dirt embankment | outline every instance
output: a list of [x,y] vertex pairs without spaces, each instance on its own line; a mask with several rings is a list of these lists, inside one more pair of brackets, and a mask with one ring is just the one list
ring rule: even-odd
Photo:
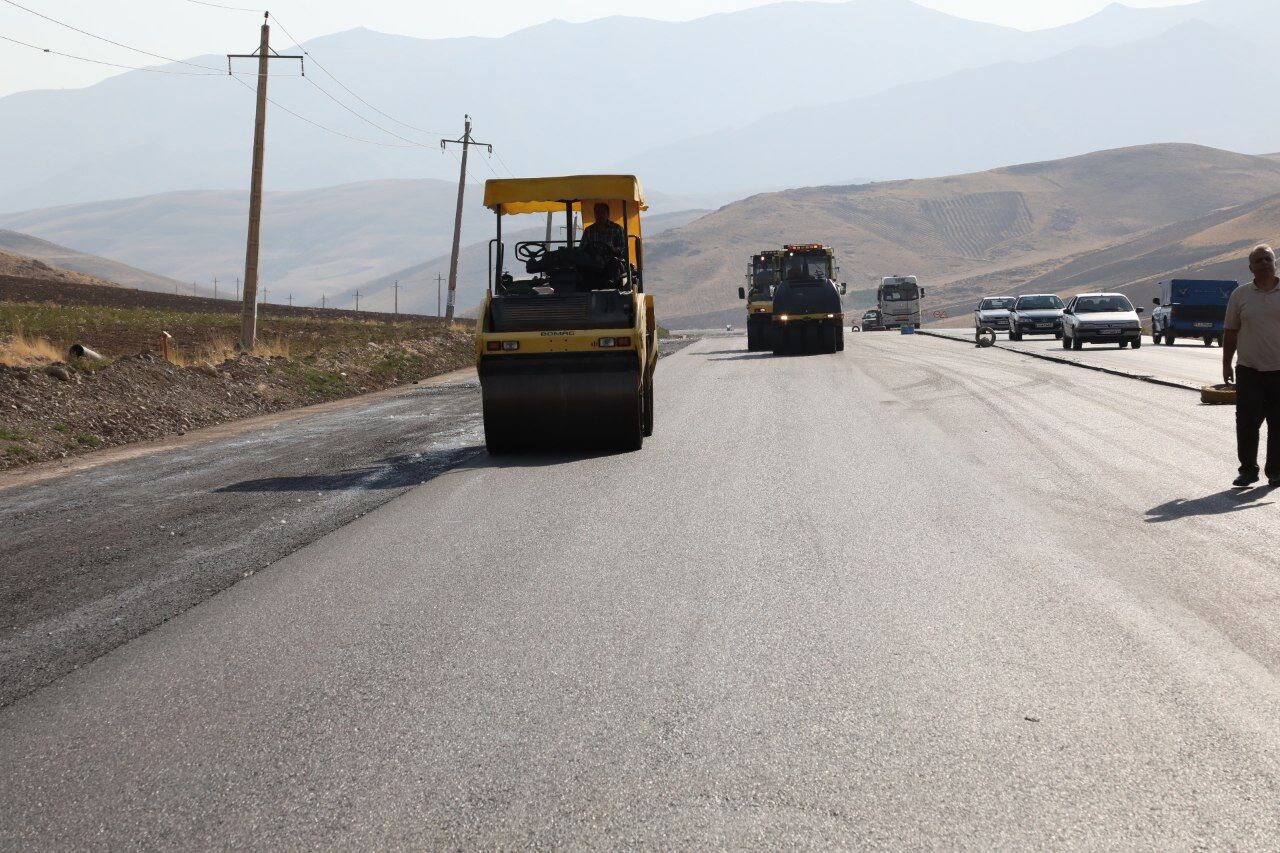
[[186,367],[175,366],[153,352],[119,358],[107,364],[82,360],[21,367],[0,366],[0,469],[65,457],[99,448],[158,438],[258,414],[269,413],[409,383],[471,364],[473,342],[469,330],[442,330],[430,339],[380,343],[374,342],[322,351],[298,358],[243,355],[214,364],[201,363]]

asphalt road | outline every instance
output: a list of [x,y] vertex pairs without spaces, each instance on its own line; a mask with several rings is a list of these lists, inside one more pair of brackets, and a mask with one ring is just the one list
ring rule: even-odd
[[851,335],[841,355],[781,359],[746,352],[743,338],[706,340],[662,363],[657,434],[636,454],[490,459],[481,453],[0,712],[0,844],[8,848],[621,847],[1272,848],[1280,834],[1280,689],[1280,572],[1274,556],[1275,498],[1264,489],[1232,494],[1231,409],[1201,406],[1188,392],[926,336]]
[[[1140,349],[1120,348],[1116,344],[1100,345],[1085,344],[1080,351],[1063,349],[1060,341],[1050,336],[1025,337],[1019,342],[1009,341],[1005,333],[998,333],[997,347],[1100,367],[1140,376],[1148,376],[1197,390],[1203,386],[1220,383],[1222,351],[1218,346],[1207,347],[1200,341],[1180,340],[1171,346],[1153,344],[1149,334],[1144,335]],[[973,329],[928,330],[973,341]]]

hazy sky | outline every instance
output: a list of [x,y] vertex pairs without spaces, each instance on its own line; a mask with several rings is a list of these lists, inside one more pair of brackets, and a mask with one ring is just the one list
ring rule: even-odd
[[[579,21],[620,14],[671,20],[684,20],[720,12],[765,5],[759,0],[548,0],[469,0],[463,3],[423,2],[419,0],[271,0],[269,8],[299,40],[360,26],[419,37],[498,36],[554,18]],[[181,58],[207,53],[249,52],[256,47],[257,21],[255,13],[222,10],[187,0],[12,0],[22,5],[97,34],[153,52]],[[923,5],[963,17],[1027,29],[1053,26],[1077,20],[1104,8],[1108,0],[915,0]],[[85,86],[118,72],[114,69],[47,55],[0,40],[0,96],[25,89]],[[0,0],[0,34],[58,51],[121,64],[155,64],[155,60],[96,41],[49,23]],[[1129,6],[1176,6],[1185,0],[1125,0]],[[208,0],[230,6],[255,6],[259,0]]]

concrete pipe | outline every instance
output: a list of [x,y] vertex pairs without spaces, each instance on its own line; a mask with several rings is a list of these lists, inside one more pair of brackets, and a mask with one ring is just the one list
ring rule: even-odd
[[70,356],[80,358],[97,361],[104,359],[101,354],[79,343],[74,343],[69,349]]

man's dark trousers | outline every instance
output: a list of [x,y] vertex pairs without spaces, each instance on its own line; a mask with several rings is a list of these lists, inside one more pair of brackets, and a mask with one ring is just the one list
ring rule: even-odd
[[1238,454],[1240,463],[1239,473],[1254,475],[1258,473],[1258,453],[1261,427],[1265,420],[1267,427],[1267,446],[1266,475],[1268,479],[1280,478],[1280,371],[1260,371],[1239,364],[1236,369],[1237,393],[1236,417]]

